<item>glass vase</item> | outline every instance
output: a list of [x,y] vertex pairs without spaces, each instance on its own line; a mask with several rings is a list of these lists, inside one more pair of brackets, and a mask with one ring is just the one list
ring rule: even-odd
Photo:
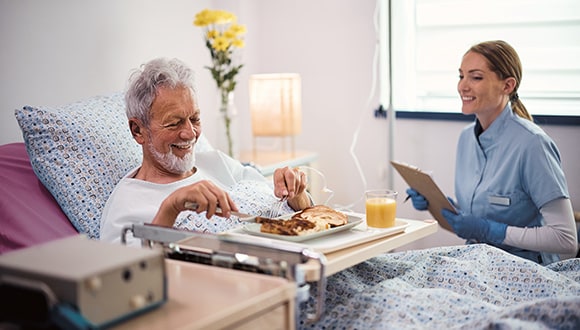
[[220,91],[219,96],[219,111],[217,127],[218,131],[218,135],[216,143],[217,148],[228,155],[233,158],[237,158],[238,154],[238,150],[236,141],[237,133],[237,109],[234,100],[234,92],[230,92]]

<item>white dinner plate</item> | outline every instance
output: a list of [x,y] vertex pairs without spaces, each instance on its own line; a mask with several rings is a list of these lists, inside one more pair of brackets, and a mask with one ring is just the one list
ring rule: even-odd
[[243,231],[249,234],[259,236],[282,240],[294,242],[300,242],[312,239],[321,237],[348,230],[362,223],[363,221],[362,217],[351,214],[346,214],[348,218],[347,224],[318,232],[302,235],[295,236],[266,233],[260,231],[262,225],[258,223],[247,223],[242,227]]

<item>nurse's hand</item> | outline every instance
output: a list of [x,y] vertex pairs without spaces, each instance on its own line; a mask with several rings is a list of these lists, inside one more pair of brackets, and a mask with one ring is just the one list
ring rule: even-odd
[[428,209],[428,202],[425,197],[415,190],[411,188],[407,188],[406,192],[411,199],[412,201],[413,206],[416,210],[423,211]]
[[507,224],[501,223],[486,219],[476,217],[470,214],[460,213],[456,214],[447,209],[443,209],[441,213],[448,222],[458,236],[465,239],[475,239],[480,242],[487,243],[501,244],[505,238],[507,228]]

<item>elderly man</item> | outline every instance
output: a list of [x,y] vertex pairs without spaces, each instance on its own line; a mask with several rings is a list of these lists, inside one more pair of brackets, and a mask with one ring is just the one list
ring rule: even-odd
[[[126,96],[126,109],[130,130],[136,142],[142,146],[143,159],[141,166],[130,171],[118,184],[107,201],[101,220],[101,240],[120,241],[122,228],[133,223],[147,223],[207,232],[220,232],[240,225],[239,219],[230,216],[233,210],[253,214],[267,211],[278,198],[287,197],[286,212],[301,210],[311,205],[311,201],[305,189],[306,183],[304,173],[287,167],[275,170],[272,185],[253,168],[246,167],[218,151],[193,152],[202,131],[197,95],[193,82],[193,72],[180,61],[161,58],[151,61],[132,74]],[[186,207],[187,202],[194,202],[198,207],[190,211]]]

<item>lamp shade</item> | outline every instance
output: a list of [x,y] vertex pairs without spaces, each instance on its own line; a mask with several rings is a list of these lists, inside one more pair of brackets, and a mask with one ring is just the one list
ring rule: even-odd
[[250,76],[250,106],[252,121],[252,130],[254,136],[292,136],[300,133],[302,117],[301,112],[301,80],[299,74],[291,73],[279,73],[275,74],[259,74]]

